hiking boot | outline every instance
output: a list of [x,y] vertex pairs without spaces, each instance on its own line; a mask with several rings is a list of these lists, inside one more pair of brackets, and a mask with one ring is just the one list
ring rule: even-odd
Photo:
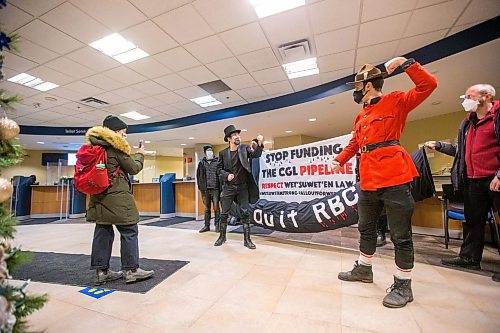
[[198,233],[202,233],[210,231],[210,226],[208,225],[204,225],[204,227],[198,231],[200,232]]
[[377,232],[377,238],[376,247],[380,247],[386,245],[386,238],[385,233],[378,231]]
[[144,270],[140,268],[136,268],[138,269],[130,270],[126,270],[125,275],[125,282],[128,283],[132,283],[143,280],[147,279],[153,276],[154,272],[153,270],[149,271]]
[[458,256],[451,259],[444,259],[441,261],[443,265],[447,266],[456,267],[460,267],[472,270],[479,270],[481,269],[480,264],[479,262],[471,260],[472,259],[465,258]]
[[372,267],[359,264],[356,259],[354,266],[352,270],[347,272],[340,272],[338,275],[338,279],[345,281],[358,281],[366,283],[373,283],[373,276]]
[[98,269],[97,268],[94,284],[97,285],[101,285],[106,283],[107,282],[114,281],[123,277],[123,272],[121,271],[116,272],[109,269],[104,270]]
[[390,289],[390,292],[384,297],[383,301],[383,305],[390,308],[397,308],[404,307],[408,303],[413,301],[413,295],[411,287],[411,279],[400,279],[394,276],[394,283],[388,290]]

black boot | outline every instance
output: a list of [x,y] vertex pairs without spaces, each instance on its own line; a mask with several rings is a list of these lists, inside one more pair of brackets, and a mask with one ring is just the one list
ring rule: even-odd
[[215,232],[218,233],[220,232],[220,222],[215,222]]
[[373,283],[373,274],[371,266],[361,265],[356,260],[354,266],[351,271],[345,272],[340,272],[338,275],[338,279],[345,281],[351,281],[349,282],[358,281],[368,283]]
[[386,238],[385,233],[378,230],[377,233],[377,238],[376,247],[380,247],[386,245]]
[[442,259],[442,264],[446,266],[459,267],[460,267],[473,270],[480,270],[481,268],[480,263],[467,258],[463,258],[463,257],[458,256],[450,259]]
[[411,279],[400,279],[394,276],[394,284],[389,288],[390,292],[384,297],[383,301],[383,305],[390,308],[397,308],[404,307],[408,303],[413,301],[413,295],[411,287]]
[[199,230],[199,233],[202,233],[210,231],[210,226],[205,224],[203,228]]
[[244,237],[244,246],[250,249],[256,249],[256,247],[252,242],[250,238],[250,226],[248,223],[244,223],[243,225]]
[[214,244],[214,246],[221,246],[226,240],[226,234],[227,226],[227,222],[220,222],[220,226],[219,237]]
[[493,274],[492,279],[492,280],[496,282],[500,282],[500,273],[498,272],[497,272]]

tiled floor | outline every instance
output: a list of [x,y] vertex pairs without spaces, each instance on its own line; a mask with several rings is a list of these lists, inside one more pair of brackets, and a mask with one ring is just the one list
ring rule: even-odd
[[[287,332],[349,332],[498,332],[500,325],[500,284],[492,281],[490,277],[452,270],[417,262],[413,276],[414,302],[401,309],[388,309],[382,306],[381,301],[392,282],[393,259],[379,255],[374,259],[374,284],[341,283],[337,278],[338,271],[350,269],[357,255],[355,250],[325,245],[315,245],[270,237],[253,237],[258,249],[253,251],[243,248],[241,234],[228,234],[228,242],[219,248],[212,246],[217,236],[214,232],[201,234],[190,229],[152,227],[140,225],[141,256],[150,258],[188,260],[190,263],[146,294],[116,292],[97,300],[79,293],[80,287],[66,286],[31,282],[27,290],[34,293],[49,293],[50,300],[44,308],[30,317],[31,329],[52,332],[186,332]],[[19,226],[16,241],[25,250],[89,254],[93,228],[91,224],[49,224]],[[116,238],[113,255],[119,255],[119,242]]]

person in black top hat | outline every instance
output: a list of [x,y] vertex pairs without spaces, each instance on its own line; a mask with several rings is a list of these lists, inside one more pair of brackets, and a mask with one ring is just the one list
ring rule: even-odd
[[214,214],[215,212],[214,223],[217,233],[218,231],[220,210],[219,206],[220,196],[220,191],[219,178],[217,175],[217,168],[218,158],[214,156],[212,145],[207,144],[202,147],[205,155],[198,164],[197,171],[197,180],[198,188],[202,195],[202,199],[205,206],[205,212],[204,217],[205,223],[203,228],[199,232],[201,233],[210,231],[211,209],[211,205],[213,202]]
[[[221,246],[226,240],[227,219],[233,201],[237,201],[242,211],[247,211],[249,203],[249,193],[248,182],[252,172],[250,161],[253,158],[260,157],[263,149],[263,137],[259,134],[257,147],[253,150],[249,145],[241,144],[240,131],[233,125],[229,125],[224,130],[224,141],[229,142],[229,146],[219,153],[219,160],[217,168],[219,177],[223,182],[222,195],[221,197],[222,211],[220,223],[220,235],[214,245]],[[250,227],[248,217],[243,217],[241,220],[244,232],[244,246],[250,249],[256,249],[250,238]]]

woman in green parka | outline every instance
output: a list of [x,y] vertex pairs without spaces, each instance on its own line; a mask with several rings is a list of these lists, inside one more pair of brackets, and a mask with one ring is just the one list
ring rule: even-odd
[[[86,142],[90,145],[99,145],[106,149],[107,155],[107,161],[102,161],[106,165],[111,184],[105,192],[95,195],[91,195],[86,217],[87,221],[96,223],[93,238],[91,258],[91,268],[96,270],[95,284],[99,285],[125,276],[125,283],[131,283],[148,278],[153,275],[153,271],[146,271],[139,268],[138,226],[139,214],[132,194],[130,181],[128,175],[134,175],[142,171],[144,160],[144,147],[132,156],[130,146],[126,140],[127,125],[116,116],[108,115],[103,122],[103,126],[97,126],[88,130],[86,134]],[[116,272],[109,269],[109,265],[114,237],[113,224],[121,234],[121,259],[122,271]]]

